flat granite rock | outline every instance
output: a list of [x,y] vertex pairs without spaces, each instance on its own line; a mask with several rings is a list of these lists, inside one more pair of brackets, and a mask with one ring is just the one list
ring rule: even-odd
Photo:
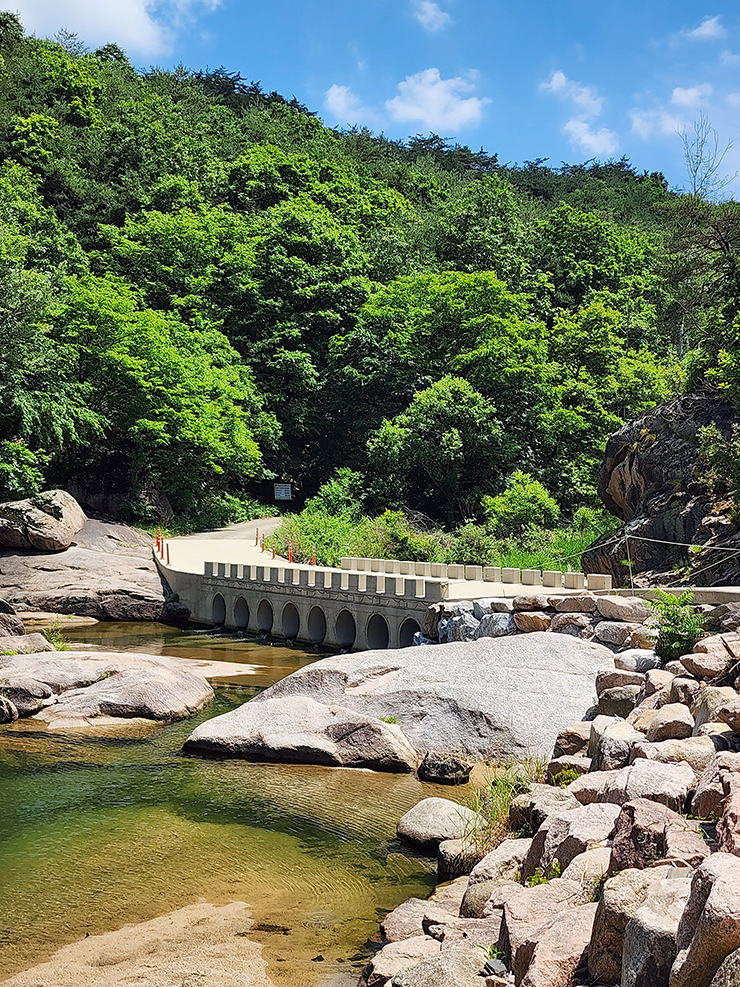
[[292,696],[304,696],[326,704],[334,703],[377,718],[393,716],[411,743],[419,750],[452,751],[481,761],[550,752],[560,731],[583,715],[593,703],[596,673],[615,667],[612,652],[601,646],[564,635],[537,632],[525,635],[419,648],[371,651],[326,658],[306,666],[264,691],[251,702],[256,704]]
[[165,599],[167,594],[153,558],[151,536],[124,525],[88,520],[77,534],[69,548],[53,553],[16,549],[0,551],[0,595],[17,610],[47,611],[53,613],[70,613],[107,620],[129,620],[156,621],[166,617]]
[[184,744],[184,752],[212,757],[237,758],[261,761],[319,764],[337,767],[367,768],[393,772],[409,772],[419,765],[419,757],[398,726],[338,705],[326,705],[302,696],[284,700],[273,700],[263,703],[247,702],[237,709],[206,721],[193,732]]

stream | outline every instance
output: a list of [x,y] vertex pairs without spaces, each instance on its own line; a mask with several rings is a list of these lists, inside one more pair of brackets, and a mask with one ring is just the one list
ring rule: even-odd
[[319,657],[299,650],[150,624],[98,624],[66,631],[72,645],[222,660],[256,666],[246,685],[217,687],[215,704],[189,720],[160,727],[143,737],[118,739],[0,728],[0,980],[45,960],[63,944],[158,916],[199,900],[220,904],[238,900],[250,903],[255,924],[250,937],[261,943],[272,981],[287,987],[354,987],[384,914],[411,896],[426,897],[435,885],[435,863],[415,855],[395,840],[396,820],[421,798],[437,794],[466,801],[468,791],[423,784],[411,776],[312,766],[202,760],[181,755],[181,744],[199,722],[240,705],[263,688]]

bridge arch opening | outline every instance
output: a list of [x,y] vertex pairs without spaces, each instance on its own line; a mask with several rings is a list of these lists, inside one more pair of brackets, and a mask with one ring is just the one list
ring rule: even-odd
[[239,597],[236,601],[234,607],[234,621],[237,631],[243,632],[248,628],[250,614],[248,605],[246,601],[243,597]]
[[212,604],[212,622],[215,627],[220,628],[224,625],[226,618],[226,605],[223,596],[220,594],[216,594],[213,599]]
[[366,630],[367,643],[370,650],[383,649],[388,648],[389,638],[389,631],[387,623],[383,616],[376,613],[369,618]]
[[339,614],[336,621],[336,638],[338,646],[343,650],[349,650],[355,642],[356,634],[356,626],[354,618],[348,610],[342,610]]
[[272,630],[274,617],[272,607],[269,601],[263,599],[259,604],[257,612],[257,628],[259,633],[263,635],[269,634]]
[[402,624],[400,629],[399,640],[400,647],[403,648],[413,645],[413,640],[415,633],[419,632],[421,628],[418,622],[412,618],[407,618]]
[[325,614],[321,607],[315,606],[309,611],[308,622],[308,635],[311,642],[315,645],[321,644],[325,639],[327,627]]
[[288,602],[283,609],[282,614],[282,631],[283,635],[286,640],[295,640],[298,634],[300,626],[300,619],[299,614],[294,604]]

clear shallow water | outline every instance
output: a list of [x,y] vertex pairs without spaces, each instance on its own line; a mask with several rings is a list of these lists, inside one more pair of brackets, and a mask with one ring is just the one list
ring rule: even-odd
[[394,841],[396,819],[421,798],[434,793],[465,799],[465,790],[436,789],[411,777],[309,766],[207,761],[182,756],[180,746],[198,722],[237,706],[261,688],[317,657],[303,652],[149,625],[118,624],[80,628],[68,633],[69,639],[91,645],[259,664],[252,688],[219,688],[216,703],[196,718],[159,728],[147,737],[126,740],[27,733],[0,726],[0,979],[44,960],[62,944],[160,915],[202,898],[217,904],[239,899],[251,903],[256,924],[253,937],[263,944],[272,980],[284,985],[354,985],[379,919],[408,896],[426,896],[434,885],[433,864],[404,850]]

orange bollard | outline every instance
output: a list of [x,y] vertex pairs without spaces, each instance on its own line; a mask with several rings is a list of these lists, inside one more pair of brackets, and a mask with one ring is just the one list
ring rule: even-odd
[[161,539],[161,529],[159,526],[157,529],[156,542],[156,547],[158,551],[160,549]]
[[259,529],[256,529],[256,535],[255,546],[258,546],[259,544]]
[[166,560],[168,567],[170,564],[170,559],[169,546],[170,545],[166,544]]
[[265,537],[263,533],[261,541],[261,550],[264,554],[265,548]]
[[273,540],[272,551],[272,558],[275,559],[276,555],[276,546],[275,539]]
[[288,546],[288,555],[289,563],[293,564],[293,552],[292,541],[289,541]]
[[316,558],[316,548],[314,544],[312,552],[312,559],[311,564],[315,567],[317,563]]

